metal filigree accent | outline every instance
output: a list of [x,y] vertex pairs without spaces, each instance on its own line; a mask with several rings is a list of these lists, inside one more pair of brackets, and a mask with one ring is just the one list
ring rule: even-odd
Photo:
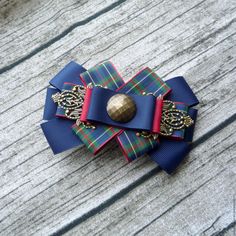
[[82,112],[82,107],[84,102],[84,98],[86,90],[85,86],[75,85],[72,90],[64,90],[63,92],[59,93],[59,92],[53,95],[52,96],[53,101],[57,103],[58,103],[58,107],[63,108],[65,111],[65,116],[70,119],[76,120],[79,119]]
[[78,127],[81,123],[84,127],[89,128],[94,128],[96,127],[90,124],[91,123],[87,124],[80,122],[80,118],[82,111],[86,89],[84,86],[77,85],[72,88],[72,90],[64,90],[63,92],[59,93],[59,92],[53,95],[52,96],[53,101],[58,104],[58,107],[63,108],[65,111],[65,116],[69,119],[76,120],[76,125],[78,125]]
[[[160,130],[159,135],[166,136],[171,136],[175,130],[180,130],[188,127],[192,125],[194,122],[191,117],[187,114],[187,112],[176,109],[175,103],[171,101],[167,100],[166,99],[163,103],[162,117],[160,126]],[[155,140],[158,138],[158,134],[154,134],[149,132],[143,131],[135,133],[137,136],[145,138],[151,138]]]
[[176,109],[175,104],[172,102],[167,100],[163,102],[163,109],[161,122],[160,129],[160,134],[164,136],[170,136],[173,134],[174,130],[180,130],[186,128],[190,126],[194,123],[190,116],[186,114],[188,113],[187,112]]
[[140,131],[142,132],[138,132],[135,134],[139,137],[143,137],[144,138],[157,140],[158,138],[158,134],[155,134],[144,131]]

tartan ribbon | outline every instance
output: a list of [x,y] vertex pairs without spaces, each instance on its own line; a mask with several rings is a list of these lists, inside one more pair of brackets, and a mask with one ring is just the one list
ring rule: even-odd
[[[160,79],[153,70],[147,67],[142,70],[126,83],[124,81],[114,66],[111,62],[105,62],[90,69],[86,70],[75,62],[71,62],[49,82],[55,88],[49,88],[47,94],[44,113],[44,121],[41,126],[46,137],[54,153],[58,153],[75,146],[85,144],[89,150],[95,154],[104,147],[106,143],[115,137],[119,144],[127,160],[132,161],[146,153],[148,153],[166,172],[171,173],[178,165],[190,149],[190,143],[192,139],[194,127],[174,131],[172,137],[176,140],[168,140],[164,138],[153,139],[152,137],[148,138],[141,136],[137,136],[137,132],[133,130],[119,128],[103,124],[96,124],[96,129],[90,129],[82,124],[78,124],[70,120],[60,119],[65,117],[65,110],[56,106],[52,101],[51,96],[59,92],[72,89],[76,85],[82,85],[86,86],[90,84],[102,86],[121,93],[128,94],[143,95],[143,93],[151,93],[157,97],[160,95],[171,100],[178,101],[175,107],[186,112],[190,115],[193,120],[196,120],[197,110],[190,108],[198,103],[197,99],[183,77],[177,77],[165,82]],[[169,154],[168,145],[172,147],[176,142],[180,144],[177,149],[180,151],[176,155],[176,161],[172,156],[174,151]],[[160,154],[164,156],[159,158],[158,151],[160,148]],[[167,160],[171,158],[171,163]],[[71,126],[74,133],[71,132]],[[163,146],[165,150],[163,154]],[[182,141],[175,141],[178,139]],[[64,136],[64,138],[59,137]]]
[[[150,92],[157,96],[161,95],[166,96],[171,90],[168,85],[163,82],[150,68],[146,68],[142,70],[137,74],[128,82],[124,83],[115,68],[111,63],[107,62],[105,68],[103,64],[99,65],[94,68],[88,70],[80,75],[81,79],[85,82],[85,85],[92,83],[95,85],[104,85],[110,89],[115,89],[120,92],[128,94],[130,93],[133,94],[141,95],[145,92]],[[117,129],[113,129],[109,126],[102,125],[98,130],[86,129],[83,125],[77,126],[76,123],[73,127],[73,129],[78,136],[93,153],[97,153],[104,145],[106,143],[112,139],[112,137],[116,137],[120,145],[127,160],[131,161],[151,150],[158,145],[158,140],[147,139],[142,137],[138,137],[135,131],[128,132],[123,130]],[[100,75],[105,75],[104,70],[108,71],[107,70],[108,67],[111,71],[104,78]],[[121,86],[117,88],[117,82],[111,77],[120,79],[118,81]],[[86,136],[83,134],[86,133]]]

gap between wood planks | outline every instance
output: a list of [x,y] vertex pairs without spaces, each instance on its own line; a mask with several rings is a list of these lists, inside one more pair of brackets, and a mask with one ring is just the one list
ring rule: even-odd
[[82,26],[88,23],[106,13],[112,10],[117,7],[123,3],[127,1],[128,0],[118,0],[118,1],[108,6],[92,15],[83,20],[77,22],[73,24],[72,25],[57,36],[53,38],[44,44],[34,49],[32,52],[13,63],[4,67],[0,69],[0,74],[2,74],[18,65],[23,62],[29,59],[41,51],[45,49],[57,41],[64,37],[76,28],[80,26]]
[[[55,236],[64,234],[72,229],[76,226],[85,221],[96,214],[112,205],[113,203],[122,198],[122,197],[130,192],[141,184],[148,180],[154,176],[161,171],[161,169],[158,165],[157,167],[137,180],[127,187],[123,189],[123,190],[116,194],[106,201],[97,207],[87,212],[87,213],[76,219],[71,222],[55,232],[51,234],[51,236]],[[192,145],[193,150],[195,148],[204,142],[217,133],[221,130],[225,128],[236,120],[236,114],[234,114],[226,120],[195,141],[193,143],[193,147]],[[225,232],[230,229],[235,225],[235,221],[223,230],[225,234]],[[220,233],[215,235],[221,235],[221,232],[217,232]]]
[[228,231],[229,233],[229,230],[233,229],[236,225],[236,221],[233,222],[226,227],[220,231],[213,234],[212,236],[224,236]]
[[[200,141],[203,137],[199,138],[195,143],[194,146],[195,145],[199,145],[197,144],[196,143],[197,142],[199,141],[200,143],[204,142],[204,140],[200,142],[199,139]],[[228,125],[224,123],[224,126],[221,128],[223,128]],[[219,128],[221,125],[221,124],[216,127],[217,128],[218,126],[219,130],[221,129]],[[210,133],[214,130],[216,129],[214,129],[210,131]],[[214,131],[213,134],[216,132],[218,131]],[[133,189],[129,190],[128,192],[132,190]],[[208,138],[206,137],[205,136],[206,139],[205,140]],[[151,177],[152,176],[149,177],[150,179]],[[146,180],[142,181],[145,182],[145,181]],[[130,186],[126,187],[129,188],[129,187]],[[94,209],[90,210],[93,211],[93,210]],[[231,118],[233,117],[232,115]],[[206,133],[205,135],[207,135]],[[157,172],[159,172],[158,170]],[[149,176],[149,174],[147,175]],[[82,215],[81,217],[83,217]]]

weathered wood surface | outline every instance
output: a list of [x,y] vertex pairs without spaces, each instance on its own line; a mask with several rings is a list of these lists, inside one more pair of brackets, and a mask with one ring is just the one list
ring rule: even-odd
[[[195,235],[210,235],[223,229],[226,222],[229,226],[232,221],[233,205],[233,196],[235,192],[236,185],[235,178],[236,169],[231,166],[236,163],[234,157],[236,154],[234,148],[236,124],[225,128],[217,133],[217,140],[215,136],[210,138],[193,150],[191,154],[191,160],[184,165],[176,175],[177,181],[171,177],[167,178],[165,174],[159,173],[141,184],[109,207],[89,219],[69,232],[68,235],[75,235],[76,232],[86,235],[102,234],[103,235],[164,235],[180,235],[184,234]],[[191,174],[191,178],[187,177],[187,173]],[[204,155],[201,153],[207,153],[208,158]],[[213,147],[209,150],[208,146]]]
[[1,13],[0,24],[1,39],[0,43],[1,55],[0,59],[1,61],[1,67],[8,68],[14,66],[20,62],[42,50],[65,36],[72,31],[75,27],[82,26],[101,15],[117,4],[114,0],[106,1],[101,0],[95,1],[76,1],[72,0],[66,1],[61,0],[57,1],[29,1],[21,0],[19,1],[6,2],[0,3],[1,8],[0,13]]
[[[130,0],[122,1],[33,1],[2,1],[0,24],[1,91],[0,98],[1,109],[0,122],[1,137],[0,148],[1,189],[0,194],[0,235],[42,235],[67,233],[73,235],[101,234],[118,235],[130,235],[134,234],[149,235],[233,235],[235,224],[233,216],[233,197],[235,193],[235,119],[236,33],[235,10],[236,4],[235,0],[221,1],[169,1],[165,0],[159,1]],[[127,164],[116,144],[111,142],[96,158],[84,148],[70,151],[54,156],[48,146],[39,127],[42,114],[46,88],[50,79],[60,68],[71,60],[75,60],[89,67],[105,59],[111,59],[117,66],[126,80],[145,65],[155,68],[160,76],[165,79],[183,74],[200,99],[199,116],[196,128],[194,149],[175,175],[169,176],[164,173],[147,157],[141,158],[131,164]]]

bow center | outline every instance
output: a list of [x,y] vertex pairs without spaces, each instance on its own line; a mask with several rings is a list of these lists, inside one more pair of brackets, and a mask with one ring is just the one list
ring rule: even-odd
[[137,108],[135,103],[131,97],[125,94],[117,94],[113,96],[108,100],[108,101],[106,109],[108,114],[111,119],[117,122],[127,122],[129,121],[135,116]]

